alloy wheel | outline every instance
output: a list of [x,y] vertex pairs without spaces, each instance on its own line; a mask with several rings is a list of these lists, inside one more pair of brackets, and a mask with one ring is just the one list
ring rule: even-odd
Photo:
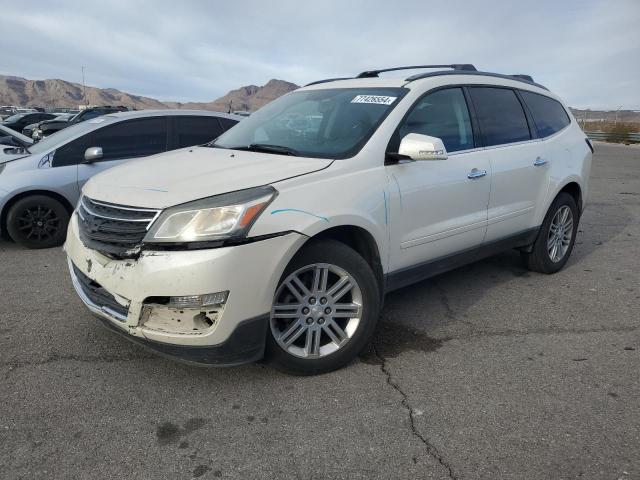
[[338,266],[326,263],[318,263],[305,266],[288,275],[280,285],[276,293],[271,313],[270,327],[277,344],[291,355],[302,358],[321,358],[331,354],[342,348],[354,335],[362,319],[362,292],[354,277]]
[[570,246],[573,234],[573,215],[571,210],[568,206],[564,205],[558,209],[551,222],[547,240],[547,249],[550,259],[555,263],[560,262],[566,254]]
[[49,239],[55,236],[60,231],[60,219],[53,209],[38,205],[25,209],[17,219],[17,228],[23,235],[25,239],[31,239],[40,241]]

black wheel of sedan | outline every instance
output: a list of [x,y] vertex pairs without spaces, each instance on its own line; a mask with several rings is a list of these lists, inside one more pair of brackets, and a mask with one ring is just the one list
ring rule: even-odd
[[562,191],[556,198],[549,208],[531,252],[522,254],[525,264],[530,270],[542,273],[554,273],[562,269],[568,260],[573,248],[577,231],[579,216],[578,208],[573,197]]
[[271,313],[267,355],[277,368],[286,372],[301,375],[319,374],[337,369],[349,362],[364,348],[374,331],[379,314],[380,296],[376,280],[371,268],[357,252],[340,242],[328,240],[310,243],[291,262],[280,281],[275,295]]
[[62,245],[66,237],[66,231],[69,220],[69,214],[65,207],[56,199],[43,195],[34,195],[20,199],[10,207],[7,217],[7,230],[10,236],[16,243],[32,249],[47,248]]

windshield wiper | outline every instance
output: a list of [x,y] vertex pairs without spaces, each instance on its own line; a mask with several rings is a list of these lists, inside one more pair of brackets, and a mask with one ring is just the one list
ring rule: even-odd
[[295,150],[285,146],[274,145],[268,144],[254,143],[244,147],[237,147],[232,149],[254,151],[268,153],[280,154],[294,156],[299,156],[299,152]]
[[216,144],[215,140],[202,146],[213,148],[219,148],[233,150],[252,151],[268,153],[288,155],[291,156],[300,156],[300,153],[296,150],[288,147],[276,145],[257,143],[255,143],[245,146],[226,147]]

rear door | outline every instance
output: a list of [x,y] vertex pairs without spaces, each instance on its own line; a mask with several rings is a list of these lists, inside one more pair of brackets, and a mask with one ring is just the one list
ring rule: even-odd
[[410,132],[434,136],[442,139],[449,155],[447,160],[431,161],[419,161],[389,165],[386,170],[390,178],[390,193],[393,207],[390,223],[391,248],[390,269],[396,271],[481,245],[486,231],[491,171],[487,152],[476,148],[470,113],[463,88],[455,87],[428,93],[416,102],[398,128],[389,146],[389,151],[396,151],[401,139]]
[[509,87],[469,87],[485,147],[490,159],[492,175],[491,182],[491,193],[489,201],[486,243],[523,232],[535,226],[535,208],[543,199],[547,188],[549,171],[544,153],[539,142],[535,140],[537,133],[516,92]]
[[209,116],[174,116],[172,119],[172,138],[170,150],[177,149],[195,145],[201,145],[209,142],[215,139],[223,133],[223,129],[217,117]]
[[152,117],[141,119],[129,120],[106,126],[87,135],[84,142],[85,148],[96,147],[102,148],[103,154],[102,159],[89,163],[83,163],[84,157],[84,150],[82,152],[78,166],[78,188],[81,189],[84,184],[93,175],[131,159],[143,157],[167,151],[168,140],[167,117]]

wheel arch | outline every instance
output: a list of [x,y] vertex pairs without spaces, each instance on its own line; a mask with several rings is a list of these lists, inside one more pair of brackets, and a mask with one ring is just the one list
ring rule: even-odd
[[0,213],[0,231],[3,237],[8,238],[9,236],[7,230],[7,218],[9,210],[15,203],[24,198],[36,195],[41,195],[50,197],[58,201],[63,205],[70,215],[72,214],[74,207],[68,199],[59,193],[49,190],[38,189],[34,190],[29,190],[20,192],[11,197],[4,205]]
[[311,242],[326,239],[331,239],[345,244],[360,254],[371,267],[376,278],[379,287],[381,298],[384,291],[384,276],[382,260],[380,254],[380,250],[373,234],[363,227],[345,224],[345,225],[334,226],[323,230],[309,237],[307,241],[299,248],[302,249]]
[[558,192],[558,194],[565,192],[572,196],[576,202],[578,209],[578,211],[581,215],[583,208],[583,204],[582,189],[578,182],[573,180],[565,184]]

